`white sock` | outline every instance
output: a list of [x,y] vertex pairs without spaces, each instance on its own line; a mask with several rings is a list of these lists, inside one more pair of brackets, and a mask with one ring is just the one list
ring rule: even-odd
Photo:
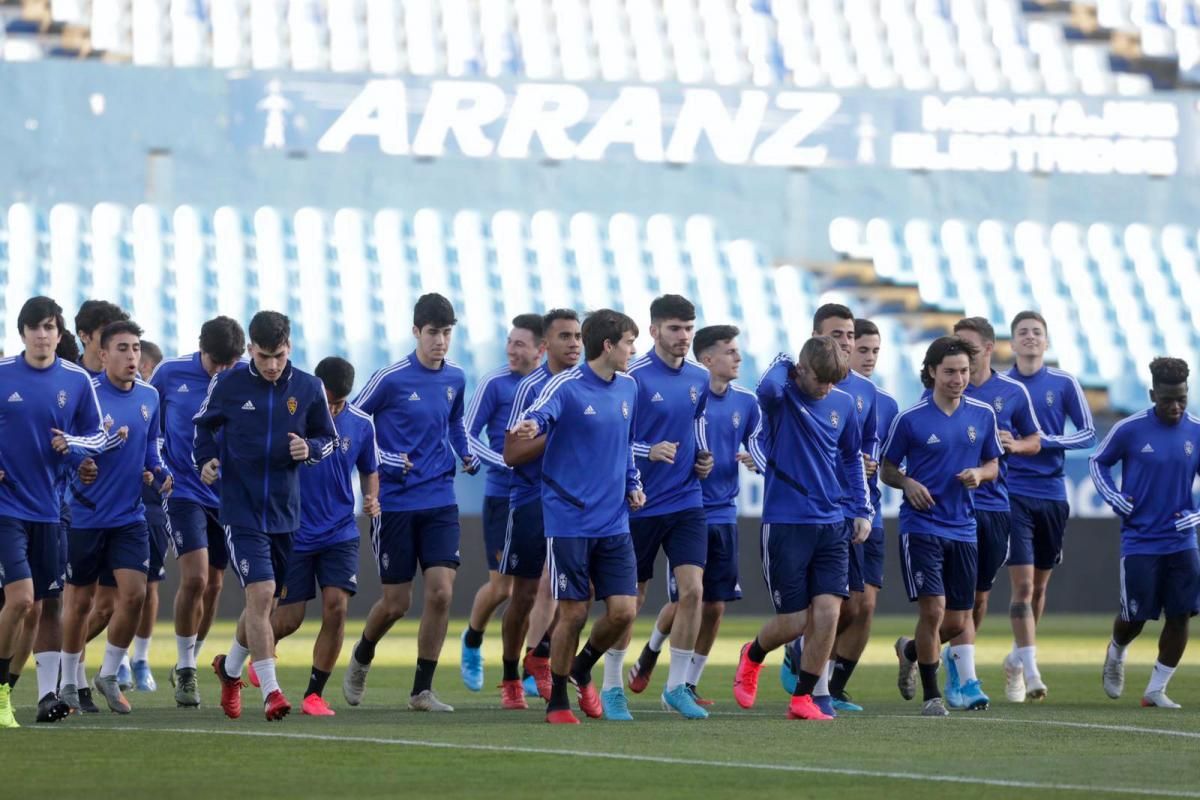
[[686,683],[690,684],[693,686],[698,686],[703,672],[705,668],[708,656],[694,653],[689,666],[686,679]]
[[106,643],[102,666],[99,675],[103,677],[115,676],[119,668],[127,653],[127,648],[119,647],[110,643]]
[[828,683],[829,684],[830,673],[833,662],[829,660],[823,669],[821,669],[819,677],[812,693],[813,697],[822,696],[830,695]]
[[126,668],[131,670],[131,663],[130,658],[128,652],[128,648],[126,648],[125,653],[120,665]]
[[280,689],[276,676],[276,663],[274,658],[270,658],[253,662],[253,666],[259,678],[262,694],[265,701],[270,693]]
[[604,676],[602,690],[613,688],[624,688],[624,661],[627,650],[609,649],[604,656]]
[[950,658],[953,659],[958,673],[960,687],[971,681],[977,680],[975,660],[975,644],[964,644],[962,645],[951,645],[950,650]]
[[45,697],[49,693],[57,692],[60,665],[63,656],[57,651],[46,651],[34,654],[39,698]]
[[1040,673],[1037,665],[1036,656],[1036,646],[1031,646],[1017,648],[1015,652],[1016,656],[1022,662],[1025,677],[1027,681],[1033,678],[1040,678]]
[[[77,681],[76,686],[81,689],[88,688],[89,684],[86,673],[85,659],[86,657],[86,651],[83,651],[78,654],[78,659],[76,674]],[[64,668],[64,675],[67,674]]]
[[669,633],[663,633],[654,625],[649,640],[648,646],[650,650],[657,653],[661,651],[664,643],[669,636]]
[[197,637],[195,641],[193,658],[198,659],[203,646],[205,640]]
[[176,635],[177,655],[176,669],[190,668],[194,669],[197,667],[196,652],[196,636],[182,636]]
[[1110,640],[1108,648],[1108,656],[1113,659],[1119,662],[1124,662],[1128,645],[1124,646],[1117,645],[1115,642]]
[[[235,635],[232,641],[225,659],[225,671],[228,676],[234,678],[239,678],[250,655],[249,650],[238,642]],[[257,672],[257,666],[255,668]]]
[[670,647],[670,664],[666,688],[667,692],[672,690],[686,682],[694,650],[684,650]]
[[[78,676],[82,671],[81,657],[83,653],[75,653],[61,652],[61,667],[64,686],[78,680]],[[86,684],[83,687],[76,683],[76,689],[85,688]]]
[[1152,672],[1145,694],[1148,695],[1154,692],[1165,691],[1170,680],[1177,668],[1167,667],[1156,660]]
[[132,649],[133,653],[132,658],[133,661],[148,661],[149,648],[151,640],[150,637],[141,637],[135,636],[133,640],[133,645]]

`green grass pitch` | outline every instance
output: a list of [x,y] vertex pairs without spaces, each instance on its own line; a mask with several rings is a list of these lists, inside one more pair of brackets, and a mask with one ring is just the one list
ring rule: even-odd
[[[870,647],[849,688],[868,711],[826,723],[789,722],[777,676],[780,653],[773,654],[764,670],[757,707],[747,712],[735,707],[730,688],[738,647],[756,632],[759,620],[731,618],[725,622],[700,690],[718,701],[708,722],[688,722],[659,710],[665,658],[645,695],[631,695],[632,725],[589,720],[569,729],[544,725],[540,700],[523,713],[498,708],[499,624],[492,626],[485,641],[488,689],[478,694],[465,691],[457,671],[459,621],[454,622],[434,686],[458,711],[445,715],[415,714],[405,709],[415,655],[415,622],[403,621],[380,646],[363,706],[349,709],[341,698],[341,666],[333,675],[326,695],[338,714],[333,718],[311,719],[298,714],[315,628],[311,623],[280,646],[281,682],[297,709],[282,723],[267,723],[261,716],[258,690],[246,688],[244,717],[233,722],[222,717],[215,678],[201,665],[201,710],[175,709],[167,676],[174,652],[169,622],[161,624],[151,654],[160,688],[153,694],[130,692],[135,713],[123,718],[107,713],[40,726],[33,723],[35,677],[30,664],[13,697],[22,729],[0,734],[0,798],[37,797],[48,791],[70,797],[270,797],[570,797],[652,796],[665,798],[756,797],[920,798],[1107,797],[1200,797],[1200,676],[1189,653],[1169,689],[1184,710],[1141,709],[1138,704],[1154,657],[1155,626],[1131,648],[1125,698],[1112,702],[1101,691],[1099,674],[1110,623],[1106,617],[1048,617],[1040,633],[1039,660],[1050,691],[1046,702],[1034,705],[1005,703],[1000,662],[1009,645],[1004,618],[989,619],[979,643],[980,675],[994,702],[987,712],[955,712],[950,719],[921,719],[919,701],[903,702],[895,687],[894,638],[913,629],[912,618],[878,618]],[[223,650],[231,632],[226,623],[205,643],[204,662]],[[634,647],[641,647],[650,621],[640,621]]]

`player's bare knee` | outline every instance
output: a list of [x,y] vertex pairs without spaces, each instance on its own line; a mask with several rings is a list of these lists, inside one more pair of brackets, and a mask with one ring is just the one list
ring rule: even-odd
[[452,588],[448,585],[430,585],[426,587],[424,595],[425,607],[431,611],[439,613],[444,613],[448,611],[452,598]]
[[26,592],[18,590],[14,590],[5,594],[5,603],[4,608],[14,614],[17,620],[24,620],[33,612],[35,603],[32,591]]
[[179,593],[188,596],[195,597],[199,597],[208,593],[208,585],[207,576],[203,573],[199,574],[181,574],[179,586]]
[[1010,605],[1009,613],[1011,619],[1018,620],[1024,620],[1033,616],[1032,605],[1028,600],[1014,600]]

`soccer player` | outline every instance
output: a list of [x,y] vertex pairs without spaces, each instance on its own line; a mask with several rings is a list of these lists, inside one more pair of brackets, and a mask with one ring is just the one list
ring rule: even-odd
[[231,720],[241,716],[241,672],[250,657],[261,685],[266,720],[281,720],[292,709],[276,678],[271,612],[277,590],[283,587],[294,533],[300,528],[299,471],[303,463],[314,464],[330,456],[339,442],[321,381],[295,368],[290,361],[290,320],[275,311],[258,311],[249,324],[251,362],[246,369],[227,370],[214,377],[195,420],[194,460],[207,486],[222,478],[219,521],[225,526],[227,551],[245,593],[245,605],[227,655],[219,654],[211,665],[221,683],[221,707]]
[[[542,391],[554,377],[576,366],[582,354],[582,333],[577,313],[569,309],[553,309],[544,316],[542,324],[547,359],[518,384],[511,406],[503,454],[505,461],[513,466],[509,503],[509,520],[499,566],[501,573],[511,577],[513,583],[511,599],[502,619],[503,669],[500,704],[507,709],[525,709],[527,705],[517,671],[518,657],[537,601],[546,562],[546,530],[544,524],[542,497],[542,456],[548,439],[545,435],[529,440],[519,439],[513,431],[527,410],[536,402]],[[534,648],[526,652],[525,667],[539,685],[538,694],[549,700],[551,692],[549,653],[540,653]]]
[[113,303],[96,299],[88,299],[81,304],[75,316],[75,329],[83,348],[78,364],[86,369],[92,377],[97,377],[105,371],[101,352],[101,335],[104,328],[113,322],[130,320],[129,314]]
[[62,309],[50,298],[39,296],[27,300],[18,313],[17,324],[25,348],[21,355],[0,359],[0,454],[4,458],[0,481],[8,489],[0,494],[0,570],[3,574],[4,607],[0,610],[0,728],[18,727],[11,705],[9,671],[23,624],[39,619],[42,599],[61,585],[60,541],[61,519],[58,479],[69,451],[96,452],[105,442],[98,401],[86,370],[57,358],[55,352],[64,328]]
[[170,495],[173,479],[160,458],[159,393],[138,377],[141,329],[131,321],[117,321],[105,326],[99,335],[104,373],[92,379],[108,433],[103,451],[93,457],[72,454],[71,461],[81,467],[68,492],[71,509],[66,588],[63,619],[62,700],[73,709],[79,710],[78,687],[73,682],[88,630],[88,620],[101,573],[106,570],[113,574],[115,604],[107,626],[108,634],[102,666],[92,684],[114,712],[127,715],[132,710],[120,687],[117,674],[136,631],[145,598],[150,551],[149,535],[142,498],[143,476],[148,470],[160,494]]
[[[503,553],[509,517],[509,498],[512,469],[503,461],[502,454],[506,430],[517,385],[538,365],[544,352],[542,316],[537,314],[521,314],[513,319],[506,345],[507,366],[483,376],[467,409],[465,422],[470,452],[487,465],[482,523],[489,573],[488,582],[479,588],[474,598],[467,629],[462,633],[460,668],[462,679],[469,691],[481,691],[484,680],[484,666],[481,648],[484,631],[493,614],[511,596],[512,578],[500,571],[500,559]],[[478,437],[486,429],[488,440],[486,444]]]
[[[1090,448],[1095,442],[1094,422],[1084,394],[1077,380],[1065,371],[1044,365],[1044,357],[1049,344],[1046,320],[1036,311],[1022,311],[1015,316],[1011,326],[1012,342],[1017,363],[1007,374],[1022,383],[1030,394],[1042,433],[1041,449],[1035,456],[1013,454],[1008,460],[1007,480],[1011,507],[1011,530],[1007,563],[1011,585],[1010,619],[1014,636],[1013,650],[1004,658],[1005,694],[1009,702],[1042,701],[1048,692],[1036,662],[1036,628],[1045,607],[1046,593],[1054,567],[1061,562],[1064,536],[1070,512],[1064,477],[1065,450]],[[1069,417],[1076,431],[1066,434],[1066,421]]]
[[895,417],[882,452],[882,481],[904,493],[900,514],[900,548],[902,573],[909,599],[920,604],[915,639],[900,637],[895,644],[900,668],[898,686],[906,701],[915,696],[916,675],[919,670],[924,696],[923,716],[945,716],[949,713],[940,694],[937,676],[940,643],[955,638],[969,623],[976,585],[978,561],[973,490],[998,476],[1002,447],[998,437],[995,413],[990,405],[964,395],[977,348],[959,337],[941,337],[928,346],[920,378],[932,394]]
[[[667,555],[668,583],[674,582],[679,597],[671,629],[671,664],[661,702],[690,720],[709,716],[685,686],[700,627],[704,568],[707,557],[708,531],[700,480],[712,471],[713,458],[701,439],[709,379],[707,370],[687,359],[695,331],[695,306],[684,297],[668,294],[655,299],[650,306],[652,350],[629,365],[629,373],[638,382],[638,412],[636,420],[634,453],[645,484],[647,503],[630,517],[631,533],[638,559],[639,611],[660,549]],[[630,718],[623,683],[624,660],[629,640],[624,636],[605,656],[605,675],[601,698],[608,718]],[[640,692],[646,688],[664,637],[661,633],[644,648],[629,673],[631,691]]]
[[[1115,424],[1091,459],[1091,474],[1097,490],[1121,519],[1121,606],[1103,664],[1103,687],[1109,698],[1118,699],[1123,692],[1125,649],[1141,632],[1147,620],[1156,620],[1162,612],[1167,617],[1159,638],[1158,656],[1141,702],[1143,707],[1180,708],[1165,692],[1187,645],[1189,618],[1200,611],[1200,554],[1197,550],[1196,528],[1200,515],[1191,490],[1200,468],[1200,419],[1187,413],[1189,367],[1182,359],[1159,357],[1150,362],[1152,406]],[[1110,475],[1111,466],[1121,463],[1121,485],[1119,491]]]
[[297,630],[304,619],[306,603],[317,595],[315,589],[319,585],[322,603],[321,626],[313,646],[313,662],[301,712],[313,716],[334,716],[322,694],[341,651],[349,599],[356,593],[359,558],[359,540],[351,475],[357,469],[363,501],[363,511],[371,520],[373,538],[378,533],[379,513],[378,455],[372,419],[347,401],[354,384],[355,368],[343,358],[328,357],[319,362],[314,373],[321,381],[338,436],[338,445],[330,456],[299,470],[301,503],[300,526],[296,535],[279,604],[271,619],[276,643]]
[[[165,503],[159,488],[155,487],[154,475],[150,475],[148,480],[143,484],[142,497],[150,538],[150,562],[147,572],[147,590],[136,632],[133,640],[131,657],[134,688],[139,691],[156,691],[157,685],[150,668],[149,659],[149,650],[159,607],[159,585],[166,575],[165,564],[167,551],[170,546],[170,535],[168,527]],[[142,381],[149,382],[153,373],[163,358],[162,350],[154,343],[144,339],[141,342],[141,358],[138,369]],[[161,439],[161,429],[155,434]]]
[[[778,357],[761,379],[756,393],[763,416],[766,474],[761,541],[763,571],[777,616],[765,623],[756,638],[742,647],[733,685],[734,698],[743,709],[755,705],[760,672],[767,653],[790,642],[807,631],[788,714],[789,719],[830,720],[811,697],[832,650],[842,603],[849,593],[849,546],[864,541],[870,533],[872,514],[862,461],[862,445],[855,398],[836,387],[849,373],[848,357],[834,338],[825,336],[808,339],[795,362],[785,356]],[[848,490],[856,500],[852,538],[846,536],[843,497]]]
[[[624,372],[634,351],[638,328],[631,318],[606,308],[589,314],[581,328],[587,363],[554,376],[512,432],[518,439],[533,440],[546,433],[541,492],[552,583],[559,606],[559,618],[552,635],[552,688],[545,721],[555,724],[578,724],[567,695],[568,680],[575,685],[581,711],[596,719],[604,713],[592,680],[592,668],[601,655],[625,634],[637,613],[637,561],[628,518],[629,509],[638,510],[646,500],[632,453],[639,390],[635,381]],[[605,614],[594,623],[587,644],[575,653],[592,597],[605,602]]]
[[218,499],[216,487],[205,484],[192,460],[195,428],[193,419],[203,403],[208,385],[215,376],[234,367],[244,368],[245,335],[240,325],[232,318],[220,316],[205,322],[201,328],[198,352],[164,360],[153,373],[150,382],[159,392],[164,444],[164,459],[176,482],[167,504],[169,527],[179,567],[179,584],[174,601],[174,621],[177,656],[171,675],[177,707],[194,708],[201,704],[196,679],[197,658],[215,615],[228,559],[223,528],[218,521]]
[[446,358],[456,320],[453,308],[446,298],[433,292],[420,297],[414,308],[412,332],[417,341],[416,350],[397,363],[375,373],[353,403],[373,418],[380,450],[381,528],[375,549],[383,593],[371,609],[359,641],[353,649],[343,683],[343,696],[352,707],[360,704],[377,644],[411,605],[412,583],[419,565],[424,581],[424,605],[419,629],[417,664],[408,706],[415,711],[452,712],[454,707],[440,701],[432,689],[433,677],[446,634],[455,573],[459,563],[460,524],[453,483],[457,456],[464,470],[472,475],[481,467],[478,458],[470,453],[464,424],[464,370]]
[[946,701],[951,708],[986,709],[991,700],[983,691],[975,669],[975,638],[987,611],[989,595],[997,575],[1007,556],[1011,524],[1006,478],[1008,454],[1035,455],[1041,448],[1041,434],[1029,395],[1023,384],[991,367],[996,335],[992,325],[982,316],[960,319],[954,327],[954,334],[974,346],[979,353],[972,359],[970,380],[964,395],[990,405],[996,414],[999,438],[1004,451],[997,480],[982,484],[974,493],[976,511],[978,568],[973,611],[962,632],[947,644],[941,656],[946,666]]

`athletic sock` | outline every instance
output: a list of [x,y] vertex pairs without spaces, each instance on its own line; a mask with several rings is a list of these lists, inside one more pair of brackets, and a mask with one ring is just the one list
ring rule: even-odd
[[432,681],[437,664],[437,660],[423,659],[418,657],[412,690],[410,696],[415,696],[424,691],[432,689]]
[[361,664],[366,665],[370,665],[375,657],[376,647],[378,642],[369,640],[364,633],[354,649],[353,655],[355,660]]
[[551,696],[547,706],[547,711],[565,710],[569,710],[570,706],[567,691],[568,676],[552,673],[552,679]]
[[907,660],[913,662],[917,661],[917,652],[915,640],[910,640],[906,645],[904,649],[904,655]]
[[[87,652],[83,651],[78,654],[78,661],[76,670],[77,688],[82,689],[87,689],[89,685],[86,672],[86,666],[85,661]],[[64,669],[64,675],[68,673]]]
[[[75,653],[61,652],[61,668],[64,685],[72,683],[78,680],[78,675],[80,671],[80,660],[83,653]],[[86,688],[86,684],[82,685],[75,683],[76,689]]]
[[119,667],[123,667],[127,669],[127,670],[131,670],[131,666],[132,667],[128,651],[128,648],[126,648]]
[[766,659],[767,652],[760,644],[757,636],[751,643],[747,651],[747,659],[753,663],[760,664]]
[[463,645],[469,648],[476,649],[481,647],[483,640],[484,632],[475,629],[469,625],[463,638]]
[[15,687],[20,678],[20,674],[14,674],[10,672],[7,678],[7,684],[11,690],[16,688]]
[[693,687],[698,686],[709,656],[693,653],[689,665],[685,682]]
[[[240,678],[246,663],[250,657],[250,653],[247,647],[238,642],[235,635],[232,641],[225,659],[224,670],[227,676],[234,679]],[[257,665],[255,668],[257,673]]]
[[305,693],[305,697],[314,694],[322,696],[326,684],[331,674],[330,672],[321,670],[314,666],[310,670],[310,678],[308,686]]
[[12,656],[0,658],[0,682],[8,682],[10,675],[10,671]]
[[685,650],[671,647],[669,671],[666,686],[668,692],[688,682],[688,675],[694,654],[694,650]]
[[1108,648],[1108,656],[1113,659],[1119,662],[1124,662],[1128,645],[1122,646],[1115,643],[1115,641],[1110,640]]
[[197,636],[182,636],[176,635],[177,656],[176,669],[191,668],[196,668],[197,664],[196,655],[197,647],[196,649]]
[[47,651],[34,654],[39,698],[44,697],[49,693],[56,693],[58,686],[59,673],[61,664],[61,653],[57,651]]
[[657,653],[661,652],[664,643],[669,636],[669,633],[663,633],[654,625],[651,632],[647,646],[652,652]]
[[835,698],[845,699],[845,688],[857,665],[858,661],[837,656],[834,663],[834,671],[829,683],[830,694]]
[[148,661],[149,650],[151,641],[151,637],[141,637],[135,636],[133,640],[132,653],[132,660],[136,662],[139,661]]
[[520,680],[520,675],[517,659],[502,659],[503,671],[503,681],[511,681]]
[[1146,689],[1145,694],[1149,695],[1154,692],[1165,691],[1170,680],[1177,668],[1168,667],[1156,660],[1152,672],[1151,677]]
[[814,687],[812,692],[814,696],[827,696],[830,694],[829,685],[829,677],[832,662],[827,661],[818,675],[818,679]]
[[627,651],[623,650],[609,649],[604,656],[604,677],[602,687],[603,691],[612,688],[624,689],[624,663]]
[[797,697],[814,694],[817,683],[820,679],[819,675],[802,670],[799,670],[797,674],[797,683],[793,695]]
[[276,676],[276,662],[274,658],[269,658],[251,663],[259,679],[262,695],[265,702],[268,697],[271,693],[280,689]]
[[1023,667],[1024,674],[1027,681],[1033,678],[1040,678],[1040,673],[1037,665],[1036,656],[1036,646],[1018,647],[1015,652]]
[[549,634],[543,635],[543,637],[532,651],[533,656],[539,658],[549,658],[550,656],[551,639]]
[[198,659],[199,659],[205,640],[197,637],[193,648],[193,666],[195,666]]
[[[586,685],[592,681],[592,669],[602,654],[593,647],[589,639],[574,658],[569,674],[580,687]],[[622,668],[624,651],[621,651],[622,661],[616,667],[618,677]],[[609,658],[606,654],[605,672],[607,677],[609,667]]]
[[935,662],[931,664],[919,663],[918,665],[925,701],[935,698],[941,697],[937,679],[938,663]]
[[100,677],[108,677],[116,675],[127,652],[126,648],[116,646],[109,642],[106,642],[102,665],[99,673]]
[[962,645],[951,645],[950,650],[950,657],[954,662],[958,674],[960,687],[971,681],[977,680],[975,660],[975,644],[964,644]]

